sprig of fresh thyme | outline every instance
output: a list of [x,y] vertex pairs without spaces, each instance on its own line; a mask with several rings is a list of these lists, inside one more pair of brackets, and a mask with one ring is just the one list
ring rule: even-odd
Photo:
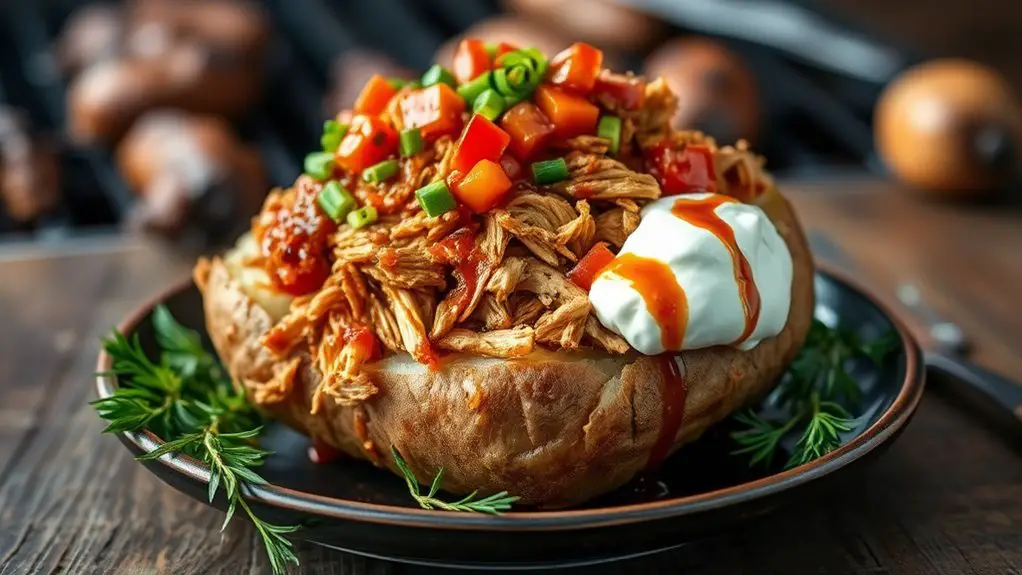
[[744,428],[731,435],[739,446],[733,454],[750,456],[750,465],[771,464],[782,447],[782,440],[791,433],[800,432],[799,438],[786,463],[787,468],[795,467],[823,456],[841,445],[840,434],[852,430],[858,421],[844,405],[856,406],[862,397],[857,382],[848,373],[851,360],[863,356],[878,365],[899,345],[894,332],[865,342],[854,332],[833,328],[814,320],[804,346],[783,377],[777,391],[779,407],[785,412],[785,417],[765,417],[750,410],[736,414],[734,420]]
[[158,448],[141,456],[138,460],[150,460],[174,453],[182,453],[205,462],[210,468],[208,496],[212,502],[219,488],[224,494],[229,506],[221,531],[228,525],[238,507],[244,511],[261,537],[274,573],[282,573],[288,563],[299,563],[285,535],[295,532],[299,527],[295,525],[276,525],[260,519],[242,495],[248,487],[267,483],[254,469],[262,465],[270,453],[253,443],[262,429],[260,416],[233,385],[213,356],[204,350],[198,334],[180,325],[162,305],[153,313],[153,327],[162,352],[159,362],[151,360],[143,350],[137,334],[130,339],[119,333],[114,333],[104,341],[104,348],[112,359],[112,374],[119,377],[119,387],[112,395],[92,402],[100,416],[109,423],[103,432],[112,433],[148,428],[167,441]]
[[474,491],[465,497],[455,502],[445,502],[435,497],[442,484],[444,471],[442,467],[437,471],[431,484],[429,492],[425,495],[421,493],[418,481],[404,459],[396,448],[392,446],[391,452],[397,466],[401,472],[413,497],[423,509],[432,509],[436,508],[451,511],[484,513],[494,515],[499,515],[503,512],[510,510],[511,506],[520,497],[508,495],[505,490],[480,499],[476,499],[477,492]]

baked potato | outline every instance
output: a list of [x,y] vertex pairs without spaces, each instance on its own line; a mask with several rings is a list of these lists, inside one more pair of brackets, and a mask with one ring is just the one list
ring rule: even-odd
[[[419,120],[403,100],[416,98],[417,89],[404,89],[387,96],[389,110],[371,120],[355,114],[351,129],[333,152],[336,165],[321,173],[301,176],[291,189],[273,191],[249,233],[225,256],[199,260],[193,275],[203,295],[208,333],[225,367],[251,400],[280,421],[348,455],[398,472],[391,449],[397,449],[419,481],[428,482],[442,466],[445,489],[455,494],[509,492],[526,504],[550,507],[572,506],[622,485],[745,404],[766,394],[803,344],[814,310],[811,257],[794,211],[744,144],[721,148],[702,134],[676,131],[669,125],[676,100],[661,80],[645,83],[641,109],[590,94],[604,114],[619,113],[632,132],[620,134],[616,154],[601,138],[553,136],[543,144],[546,156],[566,152],[560,181],[527,177],[519,164],[526,158],[511,108],[500,121],[520,159],[494,163],[511,183],[489,208],[467,192],[481,159],[463,179],[449,178],[466,154],[452,136],[470,139],[477,116],[398,161],[401,170],[382,181],[353,174],[376,171],[377,156],[356,164],[348,156],[370,129],[383,134],[368,141],[386,142],[387,128],[414,129]],[[655,205],[713,200],[763,217],[764,232],[777,240],[768,251],[791,254],[775,287],[737,224],[730,222],[734,261],[723,251],[729,283],[738,278],[739,256],[754,271],[756,282],[713,291],[758,289],[755,306],[743,299],[747,326],[741,338],[726,336],[723,344],[684,349],[688,333],[657,356],[640,353],[628,327],[615,326],[595,295],[602,282],[615,282],[615,264],[634,252]],[[408,190],[445,188],[449,179],[458,208],[437,212],[435,203],[417,198]],[[700,288],[686,284],[685,311],[691,333],[702,331]],[[774,331],[747,345],[749,307],[756,317],[780,316]],[[373,210],[345,220],[337,215],[335,191]],[[672,195],[685,183],[715,192]],[[703,174],[679,169],[700,161],[712,161]],[[584,273],[603,250],[614,260]],[[681,313],[675,301],[660,301],[672,313]],[[662,341],[669,328],[660,323]]]

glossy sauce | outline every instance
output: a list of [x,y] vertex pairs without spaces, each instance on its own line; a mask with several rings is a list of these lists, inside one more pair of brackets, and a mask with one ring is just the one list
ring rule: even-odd
[[678,432],[684,422],[684,410],[687,393],[686,371],[682,357],[669,353],[665,353],[655,357],[660,367],[662,375],[662,423],[658,437],[651,450],[646,467],[651,468],[659,466],[670,452]]
[[459,316],[466,310],[477,289],[480,277],[484,276],[489,262],[475,242],[475,234],[470,228],[460,228],[427,249],[435,262],[454,266],[454,273],[458,280],[458,285],[447,294],[456,304],[457,312]]
[[315,438],[307,451],[310,461],[316,464],[324,464],[332,462],[342,456],[343,452]]
[[279,204],[261,214],[255,226],[256,234],[260,241],[263,266],[277,290],[296,296],[313,292],[320,288],[330,273],[327,243],[329,237],[336,229],[336,223],[323,213],[316,199],[323,185],[308,178],[300,178],[295,184],[292,194]]
[[660,328],[662,346],[669,351],[676,351],[681,349],[688,321],[688,306],[686,296],[668,265],[654,258],[648,258],[629,253],[619,254],[600,274],[613,274],[629,282],[634,290],[638,292],[645,302],[648,311]]
[[745,341],[752,333],[758,321],[761,309],[761,300],[759,290],[755,283],[750,264],[739,247],[732,228],[715,213],[716,208],[727,203],[737,203],[735,199],[722,195],[712,195],[702,199],[694,199],[680,198],[675,201],[672,208],[672,214],[696,227],[707,230],[720,240],[731,255],[734,272],[744,313],[745,325],[742,334],[731,345],[736,345]]

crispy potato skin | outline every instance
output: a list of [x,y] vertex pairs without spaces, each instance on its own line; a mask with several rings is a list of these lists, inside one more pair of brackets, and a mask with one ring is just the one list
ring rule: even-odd
[[[395,471],[389,449],[392,444],[400,451],[420,481],[428,483],[438,468],[445,468],[445,489],[453,493],[508,491],[521,497],[522,503],[553,507],[571,506],[620,486],[644,468],[663,425],[662,374],[655,358],[542,352],[520,360],[494,360],[472,357],[455,357],[434,373],[405,356],[392,356],[373,365],[372,378],[381,391],[359,407],[342,407],[328,400],[326,410],[310,415],[312,393],[321,375],[304,359],[293,393],[282,403],[264,405],[270,414],[298,430],[346,452]],[[769,192],[760,202],[789,247],[794,263],[792,303],[785,329],[748,352],[720,347],[681,352],[688,387],[683,423],[675,439],[674,449],[697,438],[712,424],[768,392],[803,343],[813,314],[813,264],[801,228],[790,205],[780,194]],[[271,325],[271,318],[242,291],[220,259],[199,261],[194,274],[203,294],[208,331],[227,369],[250,394],[256,386],[270,380],[279,361],[259,345],[259,338]]]

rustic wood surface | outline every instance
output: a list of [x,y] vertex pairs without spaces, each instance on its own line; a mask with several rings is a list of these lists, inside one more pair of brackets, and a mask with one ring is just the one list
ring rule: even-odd
[[[263,573],[268,571],[258,539],[244,522],[236,521],[223,537],[217,533],[222,514],[169,488],[135,462],[115,438],[100,436],[101,423],[86,403],[93,396],[92,377],[99,337],[142,300],[186,273],[191,261],[151,245],[110,241],[71,245],[67,253],[0,250],[0,315],[5,329],[0,334],[0,574],[45,573]],[[908,430],[884,457],[827,495],[793,507],[713,541],[695,544],[666,554],[585,572],[630,573],[643,572],[895,574],[1019,573],[1022,558],[1022,443],[946,396],[929,392]],[[798,184],[791,191],[806,227],[823,228],[857,260],[880,291],[906,280],[918,282],[933,305],[961,324],[976,341],[979,362],[1022,380],[1022,318],[1016,306],[1022,279],[1022,216],[1006,209],[971,209],[922,203],[881,182],[848,180],[840,183]],[[423,572],[412,568],[330,552],[299,543],[303,573],[358,575]]]

